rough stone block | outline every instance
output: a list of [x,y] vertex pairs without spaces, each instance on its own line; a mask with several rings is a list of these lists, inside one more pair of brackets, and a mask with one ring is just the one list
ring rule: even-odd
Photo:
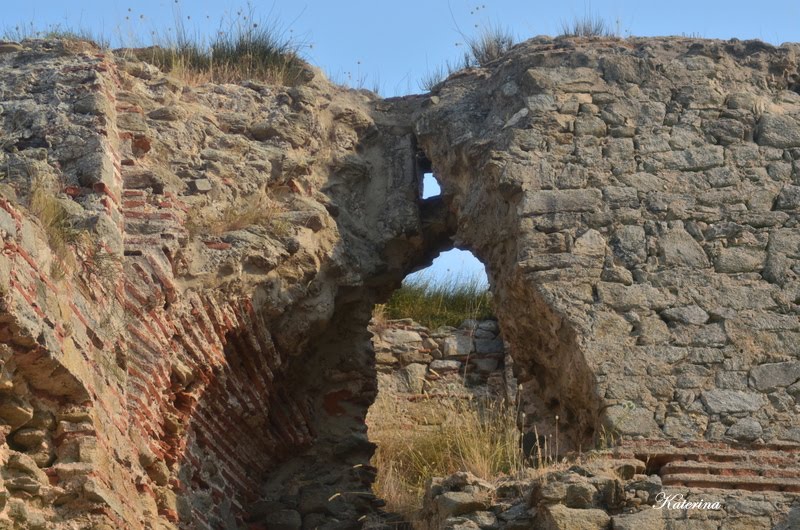
[[662,510],[654,510],[651,506],[647,506],[639,512],[612,516],[612,530],[663,530],[666,528]]
[[723,249],[717,257],[714,263],[715,271],[722,273],[740,273],[760,271],[764,266],[766,259],[766,254],[763,250],[736,247],[732,248]]
[[487,354],[492,353],[503,352],[504,350],[503,340],[499,338],[492,339],[475,339],[475,352],[478,354]]
[[636,284],[628,286],[622,284],[605,282],[599,282],[597,285],[597,290],[600,301],[618,310],[625,311],[644,307],[659,310],[669,307],[674,302],[674,296],[668,292],[648,285],[640,284]]
[[460,333],[455,333],[457,334],[449,335],[440,341],[440,349],[445,357],[460,357],[465,356],[475,351],[472,337],[466,334]]
[[399,375],[400,379],[405,386],[405,390],[410,393],[418,394],[422,392],[425,380],[425,376],[427,372],[427,366],[419,363],[412,363],[401,369]]
[[756,131],[755,141],[760,145],[775,147],[783,149],[788,148],[800,147],[800,121],[795,117],[787,115],[780,115],[765,113],[759,121]]
[[689,324],[700,325],[704,324],[708,321],[709,317],[708,313],[696,305],[687,306],[668,309],[662,312],[661,315],[666,321],[677,322],[684,324]]
[[442,519],[477,511],[484,510],[488,507],[487,499],[465,492],[450,491],[443,493],[435,498],[435,500],[438,516]]
[[589,229],[576,239],[572,251],[575,255],[590,256],[604,256],[606,251],[606,242],[602,235],[597,230]]
[[527,192],[523,200],[522,209],[522,215],[526,216],[568,212],[592,212],[601,208],[602,200],[602,195],[600,191],[595,189],[580,189],[576,190],[544,190]]
[[612,518],[603,510],[595,509],[573,509],[560,504],[542,507],[541,513],[544,524],[543,528],[550,530],[609,530]]
[[791,210],[800,209],[800,186],[786,185],[781,190],[778,196],[774,207],[779,210]]
[[771,363],[763,364],[753,367],[750,371],[750,376],[749,380],[752,387],[762,392],[769,392],[782,387],[786,387],[800,380],[800,361],[789,361],[791,362]]
[[711,265],[703,248],[686,230],[681,227],[677,227],[670,230],[658,239],[659,253],[663,259],[666,266],[682,266],[694,268],[705,268]]
[[549,94],[537,94],[526,98],[526,105],[530,112],[537,114],[554,111],[556,110],[556,105],[555,98]]
[[763,429],[759,422],[752,418],[743,418],[735,423],[726,431],[726,435],[741,441],[751,442],[761,437]]
[[702,393],[701,399],[707,410],[712,414],[742,412],[754,412],[760,409],[765,403],[763,396],[755,393],[721,389],[713,389]]
[[441,375],[448,373],[455,372],[459,371],[462,365],[461,361],[451,360],[435,360],[430,363],[429,368],[433,371]]
[[110,189],[115,189],[114,167],[111,158],[104,153],[92,153],[81,158],[76,167],[76,171],[80,184],[85,187],[92,188],[97,184],[103,184]]
[[148,117],[155,120],[168,121],[177,121],[185,118],[185,113],[181,107],[176,105],[169,105],[154,110],[149,113]]
[[637,265],[644,262],[647,256],[647,252],[645,232],[642,226],[625,225],[615,231],[610,241],[610,244],[614,255],[626,268],[632,268]]
[[609,407],[603,414],[603,423],[609,431],[627,436],[656,436],[660,434],[660,429],[654,418],[653,411],[635,405],[631,403],[627,406],[622,405]]
[[210,180],[206,179],[196,179],[191,181],[191,185],[194,191],[198,193],[209,193],[212,189],[212,184]]

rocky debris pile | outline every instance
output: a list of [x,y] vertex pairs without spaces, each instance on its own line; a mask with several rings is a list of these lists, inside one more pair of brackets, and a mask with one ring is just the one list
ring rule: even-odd
[[780,493],[732,492],[715,489],[684,489],[665,486],[657,473],[645,474],[645,462],[633,459],[619,459],[607,454],[598,454],[586,464],[567,466],[562,470],[528,470],[517,478],[500,480],[493,484],[481,480],[467,473],[458,473],[446,478],[433,479],[426,491],[420,529],[427,530],[665,530],[676,528],[732,529],[771,528],[789,530],[800,521],[800,508],[793,495]]

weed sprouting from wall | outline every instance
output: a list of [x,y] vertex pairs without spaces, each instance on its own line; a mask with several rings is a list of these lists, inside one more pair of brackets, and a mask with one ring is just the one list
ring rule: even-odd
[[197,83],[210,82],[225,83],[248,79],[259,80],[281,85],[291,85],[297,83],[302,76],[304,64],[299,54],[300,47],[276,21],[257,17],[252,6],[248,4],[248,8],[239,10],[231,19],[220,21],[220,27],[214,36],[208,39],[189,30],[187,24],[191,19],[191,15],[184,17],[178,6],[174,11],[174,27],[166,31],[151,31],[154,46],[132,51],[136,56],[189,81]]
[[40,222],[54,257],[51,269],[51,275],[56,278],[63,278],[67,272],[75,269],[76,262],[71,247],[78,239],[79,232],[72,226],[68,212],[65,207],[56,196],[53,188],[47,184],[43,178],[34,175],[31,184],[29,203],[29,208],[31,212]]
[[18,24],[11,28],[6,28],[2,33],[3,38],[17,41],[21,41],[27,39],[49,39],[71,41],[83,41],[88,42],[100,48],[110,48],[110,41],[104,36],[87,28],[78,27],[74,28],[67,27],[61,24],[51,24],[42,28],[37,27],[32,21],[24,24]]
[[479,66],[484,66],[493,61],[500,58],[512,48],[515,43],[515,39],[512,33],[508,30],[498,25],[488,25],[481,30],[477,36],[467,38],[466,40],[471,56]]
[[561,31],[560,36],[565,37],[615,37],[617,33],[606,20],[599,16],[587,13],[580,17],[576,17],[571,21],[563,21],[561,25]]
[[[469,34],[463,31],[457,23],[451,7],[450,12],[451,18],[462,41],[455,44],[467,48],[455,62],[447,61],[442,65],[427,70],[418,83],[420,89],[430,91],[452,74],[463,69],[478,66],[484,66],[501,57],[511,49],[516,42],[516,38],[510,30],[498,24],[492,23],[474,23],[477,34]],[[469,15],[475,15],[486,6],[478,6],[471,11]]]
[[[234,15],[222,19],[215,34],[207,37],[189,29],[193,16],[181,13],[180,2],[173,4],[173,26],[149,31],[150,43],[142,44],[132,26],[131,15],[125,17],[130,35],[119,40],[136,42],[136,46],[123,48],[124,52],[151,63],[192,84],[211,82],[223,83],[253,80],[288,86],[302,81],[306,66],[300,55],[302,45],[273,17],[258,17],[251,3]],[[40,28],[31,22],[17,25],[4,31],[3,38],[19,41],[30,38],[59,39],[70,41],[88,41],[102,48],[110,48],[110,39],[93,31],[68,27],[56,24]]]
[[276,235],[280,235],[290,228],[278,219],[279,214],[284,211],[284,206],[265,193],[262,193],[232,202],[220,210],[210,208],[206,211],[199,207],[192,210],[187,217],[186,228],[191,236],[218,236],[224,233],[239,230],[255,225],[267,227]]

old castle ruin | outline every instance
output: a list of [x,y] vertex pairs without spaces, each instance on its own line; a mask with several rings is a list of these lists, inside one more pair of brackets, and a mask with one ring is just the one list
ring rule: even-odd
[[[186,86],[143,61],[75,42],[34,40],[0,45],[0,397],[0,528],[65,529],[275,528],[274,512],[294,512],[308,528],[358,528],[378,511],[380,501],[370,494],[372,450],[363,420],[377,393],[375,356],[367,326],[373,305],[386,299],[406,275],[449,247],[469,249],[486,265],[502,331],[524,396],[549,420],[557,415],[567,452],[594,447],[598,438],[610,439],[609,461],[627,461],[630,477],[659,476],[663,486],[725,502],[723,513],[650,511],[612,513],[616,483],[540,488],[525,500],[526,524],[545,528],[798,528],[800,517],[800,46],[684,39],[536,39],[484,67],[462,70],[425,95],[383,100],[368,92],[337,88],[310,67],[298,87],[286,88],[256,84]],[[442,197],[421,200],[421,174],[430,164],[443,187]],[[607,491],[602,501],[570,502],[569,487]],[[499,518],[493,528],[526,528]]]

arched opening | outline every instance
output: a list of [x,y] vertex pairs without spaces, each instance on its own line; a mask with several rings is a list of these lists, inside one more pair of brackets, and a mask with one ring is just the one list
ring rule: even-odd
[[385,304],[377,304],[369,327],[376,358],[377,395],[367,414],[368,437],[377,447],[371,464],[378,469],[373,492],[387,503],[386,510],[400,522],[410,522],[421,507],[425,484],[431,479],[464,470],[483,477],[512,472],[523,463],[520,458],[519,404],[516,398],[516,384],[491,295],[485,266],[468,250],[451,249],[442,253],[426,268],[409,274]]
[[436,280],[443,279],[456,283],[473,282],[488,290],[488,278],[484,264],[470,251],[454,248],[440,253],[429,266],[408,275],[404,281],[405,284],[413,284],[428,279]]

